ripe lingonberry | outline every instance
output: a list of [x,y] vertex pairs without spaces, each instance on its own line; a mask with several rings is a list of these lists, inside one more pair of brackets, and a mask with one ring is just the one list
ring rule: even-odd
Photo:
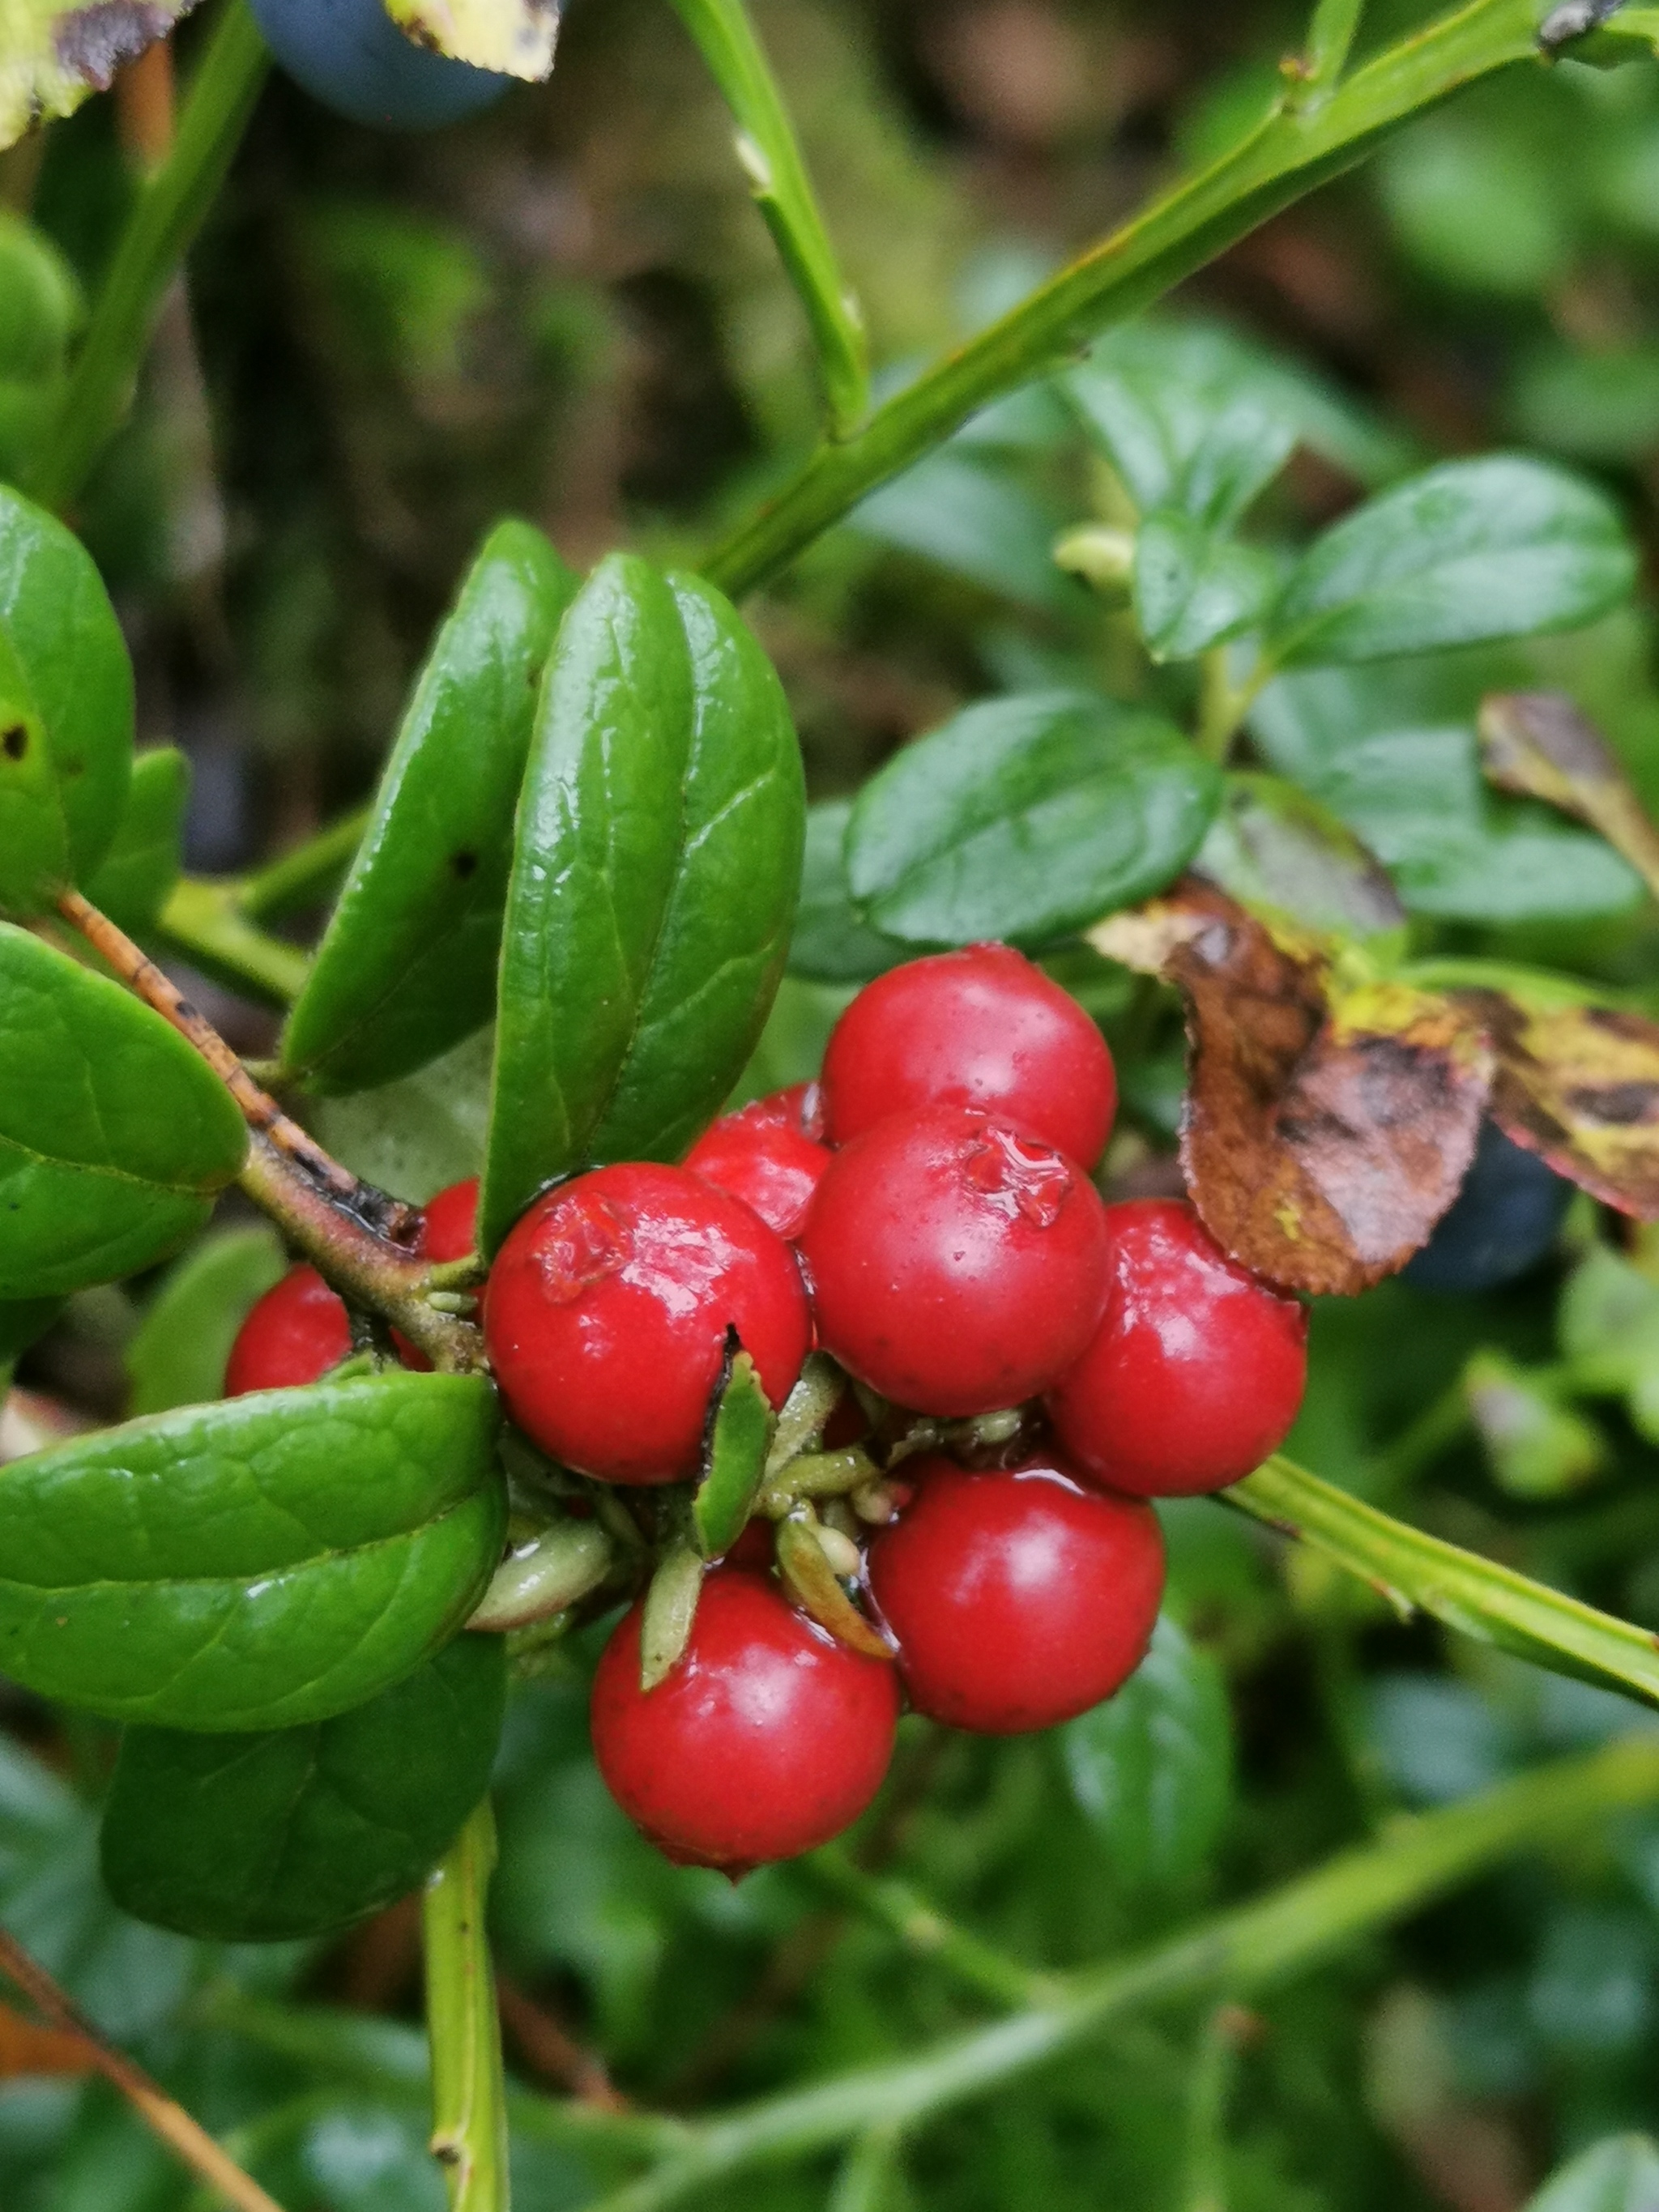
[[1048,1458],[1010,1472],[969,1473],[939,1456],[905,1464],[917,1492],[898,1520],[876,1534],[868,1550],[871,1590],[899,1647],[899,1663],[913,1706],[937,1721],[985,1733],[1010,1734],[1045,1728],[1088,1710],[1116,1690],[1140,1662],[1156,1620],[1164,1578],[1160,1526],[1149,1505],[1082,1488],[1060,1462]]
[[630,1163],[598,1169],[544,1194],[517,1223],[495,1261],[485,1294],[483,1324],[490,1359],[513,1419],[550,1455],[589,1475],[620,1483],[650,1485],[684,1478],[696,1471],[708,1401],[720,1376],[728,1328],[734,1328],[774,1406],[781,1406],[797,1378],[810,1341],[810,1316],[793,1253],[748,1206],[678,1167]]
[[692,1148],[684,1163],[686,1169],[745,1202],[781,1237],[790,1240],[797,1235],[818,1182],[832,1156],[827,1148],[802,1133],[797,1113],[781,1103],[793,1096],[783,1092],[714,1121]]
[[1139,1496],[1187,1495],[1218,1489],[1250,1472],[1279,1445],[1296,1416],[1306,1380],[1306,1312],[1295,1300],[1278,1294],[1223,1253],[1189,1204],[1176,1200],[1142,1200],[1119,1204],[1106,1210],[1112,1249],[1106,1307],[1098,1329],[1077,1365],[1048,1394],[1047,1407],[1064,1449],[1087,1474],[1113,1489]]
[[438,1264],[465,1258],[474,1250],[479,1182],[475,1176],[455,1183],[437,1193],[426,1205],[416,1249],[419,1256]]
[[1013,1405],[1043,1390],[1075,1362],[1094,1331],[1103,1301],[1108,1258],[1104,1208],[1091,1183],[1072,1161],[987,1115],[946,1107],[886,1117],[834,1155],[799,1237],[822,1345],[864,1382],[905,1407],[942,1416],[967,1416]]
[[1022,955],[1005,945],[984,944],[918,960],[895,969],[865,987],[840,1018],[825,1054],[823,1084],[829,1140],[842,1146],[892,1112],[941,1104],[969,1107],[998,1115],[1091,1169],[1103,1152],[1115,1109],[1116,1085],[1111,1055],[1097,1028],[1074,1000]]
[[733,1873],[812,1849],[836,1836],[864,1811],[879,1788],[890,1757],[900,1698],[893,1665],[853,1651],[806,1619],[762,1575],[727,1566],[706,1576],[687,1651],[665,1680],[647,1693],[639,1684],[642,1606],[636,1604],[615,1631],[599,1662],[592,1693],[592,1740],[599,1771],[617,1802],[653,1844],[678,1863],[721,1867]]
[[350,1326],[344,1304],[311,1266],[293,1267],[276,1285],[257,1301],[238,1334],[228,1362],[224,1389],[225,1396],[311,1383],[349,1357],[352,1349]]

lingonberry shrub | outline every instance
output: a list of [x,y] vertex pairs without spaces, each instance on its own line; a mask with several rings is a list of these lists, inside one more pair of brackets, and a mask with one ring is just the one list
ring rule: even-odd
[[1282,1442],[1299,1408],[1306,1376],[1307,1315],[1297,1301],[1278,1294],[1223,1254],[1189,1204],[1170,1200],[1135,1200],[1106,1209],[1110,1257],[1103,1315],[1082,1358],[1048,1393],[1046,1405],[1062,1446],[1079,1468],[1114,1490],[1140,1496],[1188,1495],[1220,1488],[1250,1473]]
[[1083,1351],[1099,1317],[1105,1292],[1109,1248],[1103,1206],[1082,1168],[1008,1122],[962,1108],[938,1107],[886,1115],[838,1151],[822,1180],[799,1239],[821,1343],[859,1378],[900,1405],[928,1413],[964,1417],[1018,1404],[1053,1383]]

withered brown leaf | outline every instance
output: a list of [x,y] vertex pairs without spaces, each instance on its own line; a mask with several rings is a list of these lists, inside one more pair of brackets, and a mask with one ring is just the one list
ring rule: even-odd
[[1106,956],[1169,978],[1186,997],[1191,1062],[1181,1152],[1191,1197],[1212,1235],[1237,1260],[1283,1288],[1352,1295],[1402,1267],[1451,1203],[1472,1159],[1492,1078],[1492,1058],[1477,1019],[1463,1006],[1396,982],[1337,988],[1326,960],[1308,942],[1271,931],[1211,886],[1188,877],[1167,897],[1098,926],[1090,939]]
[[1482,702],[1478,720],[1482,764],[1487,781],[1504,792],[1536,798],[1598,830],[1643,878],[1650,890],[1659,892],[1659,838],[1619,759],[1595,725],[1564,695],[1551,692],[1491,693]]

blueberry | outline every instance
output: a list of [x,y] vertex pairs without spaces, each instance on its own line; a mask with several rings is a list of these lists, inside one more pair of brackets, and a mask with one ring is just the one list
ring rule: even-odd
[[354,121],[384,128],[415,131],[435,129],[475,113],[499,98],[514,80],[511,76],[472,67],[413,44],[392,22],[379,0],[251,0],[254,15],[274,56],[286,71],[319,101]]
[[1493,1122],[1483,1123],[1474,1159],[1455,1200],[1437,1224],[1428,1243],[1415,1254],[1403,1271],[1405,1279],[1420,1288],[1449,1292],[1480,1291],[1512,1280],[1536,1264],[1553,1245],[1574,1188],[1535,1156],[1513,1143]]

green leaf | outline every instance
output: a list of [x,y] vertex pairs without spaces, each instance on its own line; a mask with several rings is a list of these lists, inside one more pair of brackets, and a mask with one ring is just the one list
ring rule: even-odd
[[1190,659],[1256,623],[1271,599],[1279,579],[1279,566],[1270,554],[1243,544],[1176,508],[1148,514],[1135,539],[1132,581],[1135,619],[1152,659],[1159,662]]
[[876,928],[913,944],[947,945],[995,938],[1037,947],[1161,889],[1197,850],[1220,799],[1220,775],[1162,718],[1079,692],[1052,691],[1001,698],[971,708],[902,750],[866,785],[854,807],[847,842],[848,874],[854,900]]
[[801,763],[782,690],[769,662],[726,600],[696,578],[661,574],[635,556],[616,555],[599,566],[569,611],[548,666],[520,816],[503,948],[491,1121],[480,1215],[482,1248],[489,1252],[550,1177],[593,1161],[678,1158],[731,1091],[761,1030],[784,965],[799,879],[805,811]]
[[1191,1644],[1173,1620],[1160,1617],[1145,1660],[1116,1695],[1067,1724],[1058,1733],[1072,1788],[1122,1885],[1140,1889],[1177,1887],[1203,1868],[1231,1812],[1232,1775],[1231,1727],[1224,1679],[1212,1656]]
[[393,1372],[374,1377],[266,1393],[151,1417],[12,1462],[0,1473],[0,1671],[28,1689],[118,1718],[210,1732],[296,1726],[347,1711],[400,1680],[462,1625],[488,1581],[502,1548],[506,1501],[493,1450],[498,1419],[493,1391],[482,1377]]
[[1649,2137],[1634,2134],[1608,2137],[1585,2151],[1554,2175],[1528,2203],[1525,2212],[1651,2212],[1659,2201],[1659,2149]]
[[1552,1670],[1659,1705],[1659,1647],[1650,1634],[1498,1565],[1401,1523],[1277,1455],[1224,1494],[1228,1499],[1287,1536],[1306,1543],[1386,1595],[1403,1612],[1419,1608],[1458,1632]]
[[3,626],[0,624],[0,910],[27,919],[51,911],[70,871],[67,836],[45,726],[23,670]]
[[697,1548],[704,1560],[722,1557],[743,1531],[761,1484],[775,1428],[775,1416],[748,1352],[737,1349],[709,1421],[704,1471],[693,1500],[693,1527]]
[[349,1093],[417,1071],[489,1020],[512,848],[514,817],[530,744],[539,676],[577,581],[539,532],[513,520],[497,526],[481,549],[422,670],[381,782],[373,816],[283,1037],[284,1064],[322,1091]]
[[438,1191],[480,1173],[488,1126],[494,1035],[488,1030],[473,1036],[416,1074],[382,1087],[319,1101],[308,1118],[320,1140],[333,1156],[361,1177],[415,1203],[423,1203]]
[[1053,615],[1077,610],[1082,599],[1076,586],[1055,567],[1051,552],[1064,515],[1017,479],[969,453],[942,448],[882,488],[854,508],[848,523],[866,536],[919,556],[1020,605]]
[[138,1918],[197,1937],[225,1942],[266,1942],[313,1936],[350,1923],[394,1902],[424,1878],[486,1790],[506,1705],[506,1649],[501,1638],[462,1634],[387,1692],[346,1713],[306,1727],[252,1734],[208,1735],[135,1726],[125,1733],[106,1806],[100,1847],[104,1878],[117,1903]]
[[844,848],[854,802],[837,799],[817,803],[808,809],[800,894],[788,957],[789,975],[829,982],[863,982],[910,957],[912,949],[868,927],[854,907],[847,879]]
[[1228,773],[1221,806],[1194,862],[1194,870],[1218,884],[1252,913],[1337,939],[1367,941],[1380,957],[1402,957],[1407,943],[1406,916],[1383,870],[1341,821],[1293,783],[1254,772]]
[[1383,203],[1408,256],[1433,276],[1463,290],[1522,299],[1548,290],[1571,273],[1577,243],[1571,197],[1561,191],[1552,163],[1516,131],[1495,125],[1489,115],[1441,114],[1417,125],[1389,148],[1378,170]]
[[84,888],[89,901],[130,935],[149,933],[182,871],[182,839],[191,787],[190,762],[174,747],[147,749],[134,759],[126,806],[112,843]]
[[126,802],[133,748],[134,700],[132,672],[118,624],[94,563],[76,538],[56,519],[10,489],[0,485],[0,628],[7,632],[44,728],[64,822],[70,879],[82,884],[100,864],[115,837]]
[[1273,612],[1266,643],[1271,659],[1284,665],[1365,660],[1585,625],[1623,600],[1635,580],[1635,555],[1615,509],[1602,492],[1561,470],[1523,457],[1500,455],[1444,464],[1384,492],[1326,531],[1301,559]]
[[1113,333],[1062,380],[1086,426],[1103,448],[1140,515],[1175,509],[1208,530],[1234,525],[1287,460],[1298,435],[1295,415],[1256,354],[1226,332],[1203,325],[1152,324]]
[[64,368],[70,337],[84,316],[84,304],[78,279],[61,252],[42,231],[10,210],[0,209],[0,383],[36,385],[55,378]]
[[261,1225],[213,1232],[172,1268],[156,1291],[122,1356],[132,1389],[127,1411],[135,1417],[216,1400],[222,1393],[226,1364],[237,1333],[256,1301],[281,1279],[289,1264],[275,1230]]
[[[0,1301],[0,1370],[7,1370],[21,1353],[44,1334],[62,1309],[62,1301],[55,1297],[18,1301]],[[4,1384],[0,1382],[0,1398],[4,1395]]]
[[133,1272],[167,1255],[206,1221],[214,1194],[238,1173],[246,1151],[247,1130],[222,1084],[166,1021],[122,989],[23,931],[0,923],[0,1298],[58,1295]]
[[1527,672],[1508,656],[1472,654],[1353,671],[1336,668],[1292,673],[1269,684],[1250,712],[1250,732],[1267,763],[1334,811],[1386,866],[1405,906],[1414,913],[1448,919],[1502,922],[1620,913],[1643,897],[1640,878],[1601,838],[1569,825],[1539,804],[1496,798],[1482,783],[1475,718],[1483,690],[1503,688]]
[[673,1542],[659,1559],[645,1593],[641,1632],[641,1688],[647,1693],[665,1680],[684,1654],[693,1628],[703,1579],[704,1563],[696,1547],[682,1538]]
[[1495,1485],[1508,1496],[1544,1501],[1568,1496],[1593,1481],[1605,1469],[1609,1455],[1606,1440],[1594,1425],[1563,1402],[1545,1381],[1497,1351],[1489,1349],[1473,1355],[1464,1372],[1464,1389]]

